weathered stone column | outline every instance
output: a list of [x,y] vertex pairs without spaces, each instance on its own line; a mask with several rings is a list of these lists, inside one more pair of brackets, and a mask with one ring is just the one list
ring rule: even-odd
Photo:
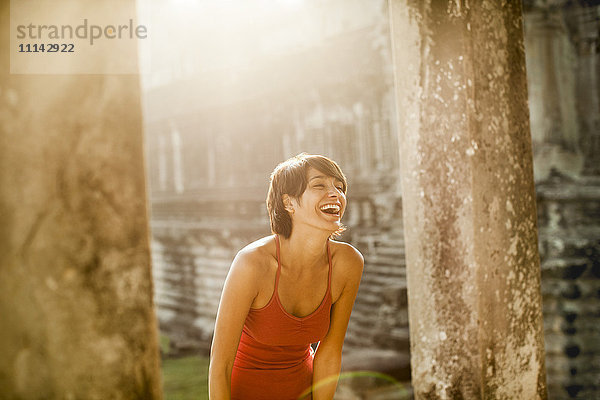
[[9,1],[0,1],[0,10],[0,143],[0,398],[8,399],[161,399],[161,395],[156,323],[153,309],[143,154],[139,77],[134,75],[9,75]]
[[546,398],[539,264],[531,142],[529,127],[521,7],[518,1],[444,1],[390,0],[390,7],[398,109],[411,345],[412,377],[416,399],[533,399]]

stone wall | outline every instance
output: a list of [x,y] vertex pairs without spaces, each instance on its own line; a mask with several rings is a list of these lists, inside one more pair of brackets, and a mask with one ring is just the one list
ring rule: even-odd
[[[153,237],[152,247],[155,282],[155,300],[159,306],[157,312],[162,332],[171,338],[171,351],[173,355],[200,351],[203,355],[208,355],[221,291],[229,267],[237,251],[255,239],[269,234],[269,229],[260,210],[264,203],[255,201],[231,201],[232,194],[230,191],[226,197],[228,201],[201,200],[197,197],[185,205],[178,201],[173,203],[163,202],[155,202],[153,208],[153,221],[152,225]],[[246,206],[247,213],[245,217],[243,211]]]
[[542,283],[548,383],[550,398],[563,399],[573,398],[590,399],[598,398],[600,391],[600,316],[600,180],[596,177],[573,180],[556,175],[538,186],[538,210],[540,255],[542,262]]
[[600,283],[598,276],[600,224],[598,167],[600,163],[600,78],[598,43],[600,7],[592,2],[556,2],[552,4],[538,1],[526,1],[525,30],[531,121],[538,206],[539,245],[542,264],[542,287],[546,350],[547,381],[550,399],[591,399],[600,397],[600,352],[597,344],[600,332]]

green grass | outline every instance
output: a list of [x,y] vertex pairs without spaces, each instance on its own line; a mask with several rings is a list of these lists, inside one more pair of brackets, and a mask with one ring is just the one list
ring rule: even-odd
[[166,359],[162,361],[163,388],[164,396],[164,400],[208,400],[208,385],[207,381],[208,373],[208,358],[194,356],[185,358],[171,359]]
[[162,354],[168,354],[170,350],[170,340],[168,336],[161,334],[160,333],[159,340],[159,346]]

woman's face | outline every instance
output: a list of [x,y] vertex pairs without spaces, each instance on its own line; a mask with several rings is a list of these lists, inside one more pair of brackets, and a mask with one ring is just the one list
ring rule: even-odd
[[307,224],[311,226],[333,232],[339,229],[341,225],[341,219],[346,207],[346,196],[343,190],[343,185],[341,181],[333,177],[326,175],[320,171],[309,166],[307,173],[307,186],[303,194],[297,202],[292,199],[294,208],[294,213],[292,217],[293,225],[300,224]]

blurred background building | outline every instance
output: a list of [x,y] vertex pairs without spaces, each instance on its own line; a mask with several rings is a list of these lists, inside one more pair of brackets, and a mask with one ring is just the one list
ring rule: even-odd
[[[409,379],[409,339],[397,136],[387,6],[384,0],[348,0],[206,1],[165,0],[140,2],[140,19],[149,25],[149,41],[142,43],[143,97],[151,208],[153,269],[160,330],[172,340],[172,354],[208,353],[220,294],[227,271],[236,252],[248,243],[270,233],[265,203],[269,174],[278,163],[300,152],[325,154],[339,163],[349,179],[347,230],[341,240],[354,244],[365,256],[365,271],[349,326],[344,351],[346,364],[360,360],[361,369],[378,369],[405,381]],[[599,57],[600,1],[526,0],[524,4],[526,49],[538,211],[548,381],[550,399],[600,399],[600,62]]]

